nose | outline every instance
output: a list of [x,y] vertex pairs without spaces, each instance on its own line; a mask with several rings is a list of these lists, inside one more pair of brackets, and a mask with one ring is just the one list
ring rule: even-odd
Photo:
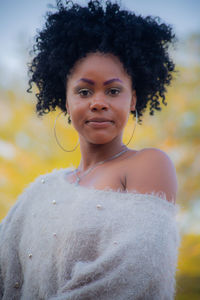
[[103,97],[99,98],[98,99],[96,98],[91,101],[90,106],[91,111],[97,111],[106,110],[108,109],[108,105],[103,98]]

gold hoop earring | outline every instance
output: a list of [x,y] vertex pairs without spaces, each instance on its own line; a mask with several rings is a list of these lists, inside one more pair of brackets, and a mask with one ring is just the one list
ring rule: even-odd
[[136,115],[136,119],[133,131],[132,132],[132,133],[131,137],[126,145],[127,146],[130,142],[133,136],[136,126],[136,125],[138,122],[138,114],[136,109],[135,108]]
[[72,152],[77,148],[79,144],[79,139],[78,142],[75,147],[71,150],[67,150],[63,148],[58,140],[56,133],[56,123],[59,116],[63,113],[66,113],[64,112],[60,112],[57,116],[54,123],[54,135],[57,143],[63,151],[68,152]]

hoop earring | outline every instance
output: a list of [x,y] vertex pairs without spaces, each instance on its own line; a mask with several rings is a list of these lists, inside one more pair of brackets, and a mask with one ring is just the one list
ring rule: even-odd
[[126,145],[127,146],[130,142],[133,136],[136,126],[136,125],[138,122],[138,114],[136,109],[135,108],[136,116],[136,120],[134,125],[134,129],[133,129],[131,137]]
[[63,113],[66,113],[64,112],[60,112],[57,116],[54,123],[54,133],[56,140],[57,143],[63,151],[68,152],[72,152],[77,148],[79,144],[79,139],[78,142],[75,147],[71,150],[67,150],[63,148],[58,140],[56,133],[56,123],[59,116]]

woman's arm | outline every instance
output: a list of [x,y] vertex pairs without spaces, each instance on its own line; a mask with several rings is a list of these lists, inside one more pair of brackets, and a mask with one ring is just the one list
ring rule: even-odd
[[153,148],[147,148],[142,151],[138,157],[137,166],[133,157],[128,165],[126,177],[126,187],[127,191],[136,190],[142,193],[153,193],[162,195],[166,196],[166,200],[175,204],[178,186],[175,166],[172,161],[167,154],[163,151],[159,149]]

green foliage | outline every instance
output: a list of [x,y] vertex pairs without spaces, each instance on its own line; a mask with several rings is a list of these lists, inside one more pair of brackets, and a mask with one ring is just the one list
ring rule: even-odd
[[179,256],[177,276],[176,285],[177,295],[175,300],[181,300],[200,299],[200,235],[190,235],[185,235],[182,240],[181,247],[179,251]]

